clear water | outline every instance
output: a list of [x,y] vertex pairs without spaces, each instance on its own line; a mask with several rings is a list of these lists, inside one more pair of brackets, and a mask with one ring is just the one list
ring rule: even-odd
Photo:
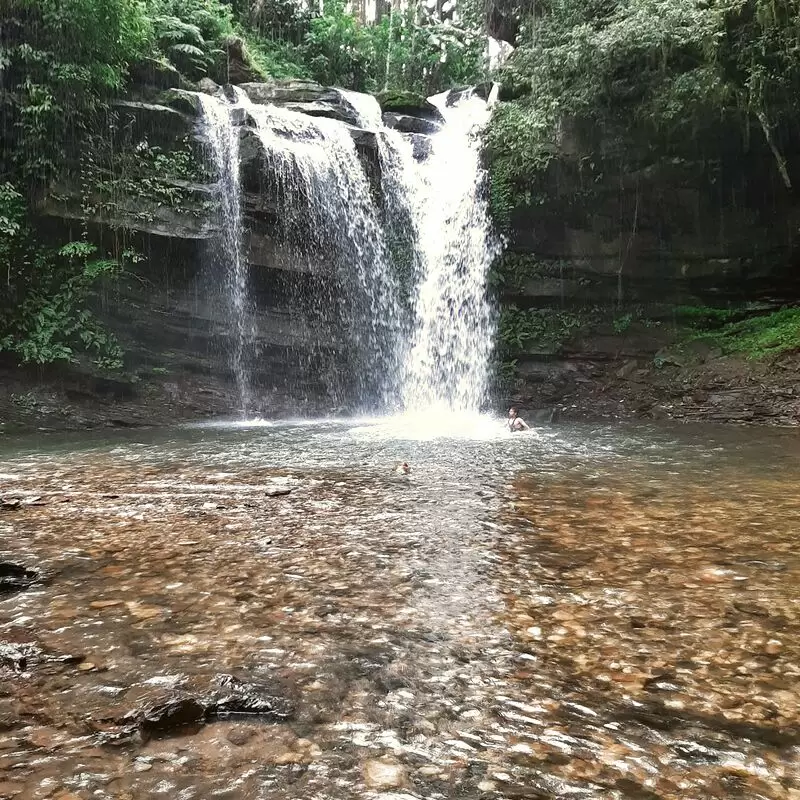
[[213,255],[214,261],[220,268],[217,273],[221,279],[221,292],[227,319],[232,327],[230,352],[231,366],[237,389],[241,414],[246,414],[253,407],[248,354],[252,347],[253,335],[252,311],[248,288],[248,264],[243,252],[243,231],[241,199],[239,144],[240,140],[239,125],[234,125],[231,114],[233,106],[220,99],[204,94],[199,94],[202,111],[202,134],[208,146],[209,155],[217,176],[217,188],[221,233],[215,243]]
[[[792,798],[800,789],[800,611],[797,600],[800,449],[795,431],[564,426],[508,435],[498,419],[421,419],[248,422],[101,437],[4,438],[0,447],[1,494],[24,501],[19,509],[0,512],[0,557],[44,569],[47,583],[0,600],[0,641],[31,654],[23,673],[0,665],[0,795],[16,797],[151,798],[469,798],[572,797],[597,799]],[[203,689],[222,672],[263,683],[292,707],[287,720],[225,719],[151,738],[112,740],[129,711]],[[403,460],[412,467],[408,476],[395,471]]]

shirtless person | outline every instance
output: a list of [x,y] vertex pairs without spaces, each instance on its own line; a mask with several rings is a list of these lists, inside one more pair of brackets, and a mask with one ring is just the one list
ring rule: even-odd
[[509,410],[507,423],[510,431],[512,432],[524,430],[528,430],[529,426],[518,414],[518,409],[512,406]]

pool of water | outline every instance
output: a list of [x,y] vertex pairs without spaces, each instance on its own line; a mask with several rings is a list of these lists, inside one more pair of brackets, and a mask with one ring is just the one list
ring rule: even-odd
[[[800,447],[796,432],[747,429],[554,426],[512,436],[497,419],[462,420],[438,418],[209,425],[105,436],[49,436],[0,440],[0,498],[22,501],[0,512],[0,559],[39,569],[43,582],[0,598],[0,797],[45,798],[473,798],[800,798],[800,559],[798,555]],[[273,695],[279,714],[214,714],[200,723],[147,726],[146,713],[210,692],[226,674]]]

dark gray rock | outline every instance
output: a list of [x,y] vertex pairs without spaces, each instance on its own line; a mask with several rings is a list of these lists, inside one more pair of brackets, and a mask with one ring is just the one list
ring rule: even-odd
[[429,119],[393,112],[385,112],[383,115],[383,121],[385,126],[406,133],[421,134],[425,134],[429,135],[437,133],[441,130],[441,125]]
[[[146,738],[154,735],[164,737],[181,733],[187,728],[199,726],[212,719],[222,719],[244,717],[256,717],[265,721],[278,721],[290,718],[294,712],[293,707],[285,700],[276,696],[268,686],[239,679],[231,675],[223,674],[215,677],[210,687],[177,687],[173,689],[138,692],[135,707],[100,718],[101,727],[115,738],[138,734]],[[109,731],[107,723],[114,723],[118,728],[117,732]]]
[[256,81],[261,77],[259,71],[253,66],[247,53],[244,41],[239,36],[230,36],[224,43],[224,55],[218,60],[214,76],[218,80],[233,84]]
[[37,571],[12,562],[0,562],[0,595],[24,590],[40,580],[40,573]]
[[210,78],[204,77],[198,81],[197,85],[200,92],[217,97],[222,97],[224,93],[222,87]]
[[195,122],[194,116],[166,105],[129,100],[116,100],[112,105],[120,118],[120,127],[132,126],[141,137],[151,139],[155,138],[159,141],[167,141],[172,142],[192,133]]
[[103,208],[99,198],[93,203],[91,197],[88,205],[99,209],[90,212],[80,196],[59,192],[59,199],[45,198],[37,209],[42,216],[79,220],[99,225],[132,230],[173,239],[209,239],[217,235],[219,229],[216,222],[206,209],[198,204],[194,208],[186,203],[179,209],[159,204],[142,197],[120,196],[113,209]]
[[202,113],[200,99],[197,93],[179,89],[170,89],[161,93],[158,98],[158,104],[169,108],[192,117],[199,117]]
[[429,135],[413,133],[409,135],[412,145],[413,158],[418,161],[424,161],[431,154],[432,148],[432,141]]
[[140,86],[149,86],[160,89],[178,88],[184,83],[178,70],[166,62],[151,58],[143,58],[129,66],[129,76],[132,84]]
[[245,93],[252,102],[260,104],[283,104],[293,102],[315,102],[325,95],[328,91],[325,87],[313,81],[289,79],[287,80],[276,80],[268,83],[264,82],[247,82],[239,84],[239,88]]

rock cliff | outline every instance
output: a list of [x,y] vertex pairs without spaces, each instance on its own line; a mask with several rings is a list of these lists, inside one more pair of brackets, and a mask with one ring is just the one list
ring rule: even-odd
[[[107,412],[107,417],[135,424],[176,417],[231,413],[236,407],[231,358],[235,325],[219,291],[223,277],[212,253],[224,224],[218,211],[215,174],[209,158],[200,96],[144,72],[126,97],[117,101],[95,164],[85,165],[51,187],[39,202],[39,232],[44,240],[62,241],[65,235],[86,235],[106,252],[136,254],[122,277],[102,286],[97,302],[100,317],[117,336],[126,353],[126,377],[103,378],[79,367],[37,375],[40,386],[25,403],[38,402],[58,425],[61,408],[85,425]],[[338,297],[330,255],[319,251],[298,260],[281,216],[277,179],[265,165],[264,146],[245,110],[237,109],[245,257],[249,265],[253,362],[254,412],[278,414],[339,411],[351,379],[346,364],[345,347],[334,309],[346,299]],[[375,131],[362,128],[352,94],[306,81],[291,80],[268,83],[243,82],[238,87],[254,104],[269,104],[306,115],[337,120],[351,136],[375,198],[380,199],[380,162]],[[415,149],[423,158],[425,133],[433,124],[428,107],[398,115],[385,114],[385,124],[414,132]],[[30,375],[8,369],[4,400],[29,396]],[[197,89],[218,96],[231,91],[205,79]],[[75,404],[97,405],[83,415]],[[325,296],[325,310],[313,298]],[[6,419],[16,417],[12,403]]]
[[[507,252],[497,271],[500,299],[505,308],[504,356],[517,367],[508,385],[508,395],[531,406],[620,415],[758,419],[759,387],[768,384],[791,400],[763,416],[784,422],[794,419],[794,393],[800,390],[793,371],[768,380],[769,369],[711,348],[695,352],[688,343],[686,313],[703,307],[751,309],[760,313],[800,300],[800,202],[784,185],[769,149],[757,132],[720,124],[715,133],[687,146],[686,158],[662,158],[656,142],[636,141],[633,132],[623,144],[566,120],[535,197],[518,200],[510,215]],[[732,402],[709,401],[716,390],[726,392],[736,383]],[[800,150],[788,158],[793,174],[800,170]],[[641,164],[635,171],[625,171],[621,164]],[[667,388],[672,381],[680,387],[676,393]],[[628,147],[623,159],[618,148]]]

